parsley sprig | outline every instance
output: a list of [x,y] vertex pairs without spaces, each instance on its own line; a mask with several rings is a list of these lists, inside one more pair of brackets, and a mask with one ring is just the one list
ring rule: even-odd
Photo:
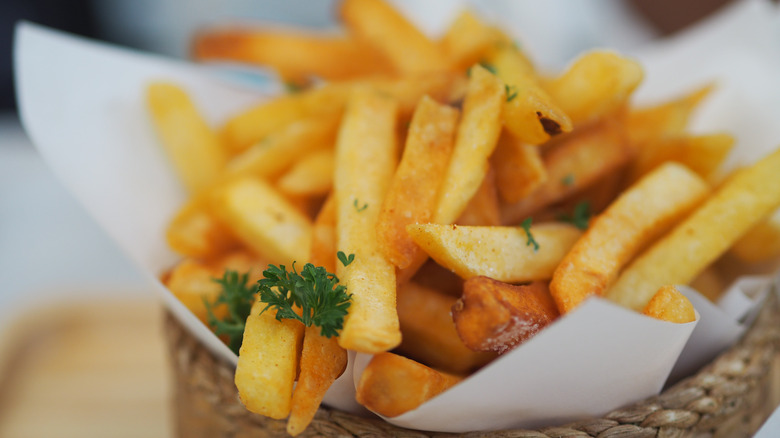
[[540,247],[539,243],[535,239],[531,232],[532,218],[528,217],[521,224],[521,226],[525,232],[527,239],[526,246],[530,246],[533,245],[534,251],[538,251]]
[[589,201],[581,201],[576,204],[571,215],[563,214],[559,216],[560,220],[571,223],[581,230],[586,230],[588,229],[591,216],[590,205]]
[[[294,262],[289,272],[284,265],[276,266],[271,264],[263,273],[263,279],[258,281],[258,289],[261,301],[267,304],[262,313],[271,308],[276,308],[276,319],[295,319],[307,326],[315,325],[321,327],[321,335],[327,337],[338,336],[338,332],[343,328],[343,321],[348,312],[352,295],[346,292],[346,287],[340,284],[338,278],[323,267],[316,267],[308,262],[298,274]],[[296,312],[296,308],[300,310],[300,314]]]
[[[235,271],[227,270],[221,279],[213,279],[223,287],[216,300],[212,303],[204,299],[207,315],[207,322],[213,328],[216,335],[226,335],[228,339],[228,345],[237,355],[242,344],[245,322],[250,313],[256,290],[254,286],[247,286],[248,273],[240,274]],[[217,318],[214,313],[214,308],[220,305],[226,305],[228,313],[224,319]]]

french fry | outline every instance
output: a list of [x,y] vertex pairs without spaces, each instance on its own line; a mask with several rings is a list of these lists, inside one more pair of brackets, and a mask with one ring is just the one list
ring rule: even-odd
[[444,391],[461,381],[462,377],[440,372],[407,358],[388,352],[375,354],[364,370],[357,385],[356,400],[371,411],[389,417],[394,417],[414,409]]
[[295,121],[269,134],[261,141],[230,160],[225,169],[226,176],[231,177],[243,175],[252,175],[269,180],[273,180],[280,176],[292,166],[298,158],[319,150],[333,148],[340,121],[340,113],[316,116]]
[[548,176],[547,181],[529,195],[518,202],[502,205],[502,224],[515,224],[538,212],[543,208],[581,191],[620,168],[633,156],[634,152],[626,140],[622,126],[616,120],[605,120],[594,126],[584,128],[555,144],[543,157]]
[[642,314],[658,319],[675,323],[687,323],[695,321],[696,317],[694,308],[690,301],[672,285],[664,285],[656,292],[643,310]]
[[692,171],[675,163],[668,163],[649,174],[624,192],[600,215],[593,220],[585,233],[566,255],[556,269],[550,284],[550,291],[560,312],[564,314],[579,306],[587,297],[603,294],[614,281],[622,267],[647,245],[684,217],[709,194],[708,185]]
[[301,31],[267,31],[252,29],[224,28],[203,31],[196,35],[192,44],[192,56],[197,60],[226,60],[273,67],[284,79],[294,82],[307,82],[313,75],[327,80],[339,80],[352,79],[371,75],[392,73],[392,66],[384,57],[368,46],[348,37],[327,35]]
[[315,219],[313,225],[310,261],[316,266],[322,266],[326,268],[327,272],[336,272],[336,210],[335,199],[331,193],[325,201]]
[[446,70],[448,66],[446,57],[441,49],[410,22],[398,11],[383,0],[343,0],[340,7],[340,15],[349,32],[384,55],[401,74],[412,74]]
[[323,149],[311,153],[303,157],[296,163],[283,175],[277,180],[276,184],[280,191],[290,196],[306,196],[306,197],[327,195],[331,191],[333,180],[333,171],[335,163],[334,153],[332,149]]
[[724,183],[721,187],[687,218],[633,261],[621,274],[606,296],[621,305],[638,310],[643,309],[657,289],[666,284],[688,284],[752,227],[765,218],[780,205],[780,179],[776,177],[780,172],[780,148],[751,166],[741,169]]
[[472,225],[495,226],[500,225],[500,211],[495,172],[489,169],[482,183],[477,191],[466,206],[460,217],[454,222],[460,225]]
[[249,177],[229,181],[213,193],[211,200],[212,210],[220,219],[241,241],[258,254],[267,258],[270,263],[288,265],[295,261],[302,262],[308,260],[312,235],[311,221],[288,202],[280,193],[267,183],[260,179]]
[[373,353],[389,350],[400,343],[401,337],[396,309],[396,279],[394,266],[384,258],[378,247],[376,228],[379,212],[396,166],[396,127],[397,105],[393,99],[369,89],[356,90],[347,108],[337,140],[334,186],[337,224],[337,249],[347,254],[355,254],[355,259],[349,266],[337,265],[337,275],[352,295],[352,303],[338,342],[345,349]]
[[537,282],[518,286],[505,283],[483,276],[469,278],[465,283],[462,296],[452,309],[453,317],[458,334],[466,346],[476,351],[490,351],[503,354],[533,336],[560,316],[550,294],[546,282]]
[[509,38],[498,29],[488,26],[484,23],[470,11],[464,10],[456,18],[449,27],[439,43],[440,46],[449,59],[449,65],[456,70],[465,70],[484,59],[495,45],[501,43],[509,44]]
[[432,222],[445,224],[454,222],[461,214],[470,200],[480,187],[488,169],[488,160],[496,146],[501,127],[501,106],[505,97],[503,85],[497,78],[479,65],[472,68],[466,97],[463,106],[463,112],[457,131],[454,149],[446,172]]
[[[407,226],[407,231],[416,243],[441,265],[451,270],[464,279],[482,275],[506,282],[513,283],[550,279],[557,265],[581,235],[582,231],[571,225],[562,223],[544,223],[530,227],[530,233],[519,227],[484,227],[435,224],[415,224]],[[538,244],[538,250],[534,246],[529,233]]]
[[463,374],[473,371],[491,361],[496,355],[476,352],[467,348],[458,336],[450,312],[458,299],[437,290],[417,284],[411,281],[398,288],[397,306],[403,339],[398,351],[407,356],[437,369],[457,374]]
[[735,243],[731,250],[740,260],[751,263],[757,263],[780,259],[780,212],[775,212],[772,216],[753,227],[742,237]]
[[644,74],[642,68],[637,62],[610,51],[597,50],[586,53],[577,59],[564,74],[542,84],[548,93],[570,119],[575,126],[604,117],[623,107],[636,87],[641,83]]
[[300,373],[292,397],[290,413],[287,424],[287,433],[294,437],[304,431],[313,418],[328,389],[332,384],[344,371],[347,365],[347,352],[338,345],[337,337],[328,338],[321,335],[319,327],[311,326],[305,328],[300,361]]
[[455,102],[463,99],[466,87],[466,80],[462,75],[446,72],[442,73],[431,73],[408,75],[400,78],[388,79],[380,78],[359,82],[356,86],[366,86],[371,87],[382,93],[390,95],[398,102],[400,118],[405,118],[414,112],[420,100],[426,95],[441,103]]
[[252,307],[251,313],[247,320],[235,375],[235,382],[241,402],[249,411],[275,419],[283,419],[289,416],[295,380],[297,374],[304,326],[297,321],[286,319],[279,321],[275,320],[275,312],[271,310],[261,313],[266,304],[258,300]]
[[200,259],[215,257],[239,246],[240,242],[228,228],[220,222],[209,209],[209,201],[207,193],[192,198],[181,208],[170,222],[166,231],[166,240],[171,249],[182,255]]
[[421,100],[411,122],[402,158],[394,175],[384,201],[377,223],[377,232],[379,247],[387,259],[401,269],[408,267],[421,251],[406,233],[406,226],[412,223],[428,222],[432,217],[440,187],[453,147],[453,140],[459,111],[445,105],[441,105],[426,96]]
[[680,163],[697,173],[706,180],[710,181],[734,145],[734,138],[730,135],[723,133],[697,136],[686,136],[649,141],[638,148],[638,155],[632,163],[629,180],[634,181],[666,161],[672,161]]
[[174,169],[185,186],[192,193],[197,193],[205,189],[218,177],[226,163],[226,155],[217,135],[201,116],[185,91],[176,85],[168,83],[154,82],[147,87],[147,102],[152,119],[163,146],[173,164]]
[[670,101],[649,107],[632,109],[627,114],[626,123],[629,140],[633,145],[640,145],[648,141],[671,136],[678,136],[684,133],[693,112],[698,106],[712,91],[714,86],[710,84]]
[[538,188],[548,177],[539,148],[522,142],[510,135],[503,133],[491,158],[491,166],[495,169],[498,192],[503,201],[509,203],[518,202]]
[[498,49],[493,50],[487,61],[494,67],[499,78],[504,82],[506,89],[506,99],[503,105],[502,115],[507,131],[524,143],[538,145],[548,141],[552,136],[572,131],[572,122],[569,117],[540,85],[530,63],[514,45],[508,44],[501,44]]
[[228,155],[234,155],[261,141],[270,134],[293,122],[310,117],[339,114],[342,112],[353,87],[351,84],[333,83],[316,88],[293,94],[286,94],[255,106],[236,115],[229,119],[222,128],[220,135]]

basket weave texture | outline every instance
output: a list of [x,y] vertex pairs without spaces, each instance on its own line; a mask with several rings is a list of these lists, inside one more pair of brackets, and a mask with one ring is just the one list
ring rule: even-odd
[[[740,341],[694,375],[685,379],[658,395],[609,413],[602,418],[595,418],[534,430],[507,430],[458,434],[417,431],[399,428],[377,419],[359,417],[322,406],[308,429],[300,437],[532,437],[536,438],[557,437],[639,438],[660,437],[750,437],[771,413],[780,400],[778,388],[780,380],[780,306],[775,295],[771,293],[758,318]],[[267,418],[248,412],[239,401],[233,379],[234,367],[218,360],[181,326],[172,315],[166,315],[165,330],[174,370],[174,408],[178,436],[190,438],[209,437],[286,437],[286,422]]]

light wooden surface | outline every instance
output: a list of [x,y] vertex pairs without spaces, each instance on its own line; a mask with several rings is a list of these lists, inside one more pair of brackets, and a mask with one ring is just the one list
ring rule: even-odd
[[67,437],[169,437],[173,435],[170,413],[170,393],[168,364],[161,330],[162,308],[158,302],[138,300],[52,306],[23,317],[0,336],[0,438]]

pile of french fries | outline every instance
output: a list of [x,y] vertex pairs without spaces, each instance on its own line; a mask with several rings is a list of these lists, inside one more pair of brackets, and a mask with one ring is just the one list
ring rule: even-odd
[[[751,263],[780,255],[780,224],[768,218],[780,203],[780,151],[727,175],[719,168],[735,142],[728,134],[693,135],[686,131],[689,118],[713,87],[706,86],[673,100],[642,109],[630,106],[630,97],[644,76],[637,62],[610,51],[586,52],[559,75],[543,75],[504,32],[463,11],[440,40],[431,40],[383,0],[343,0],[339,7],[345,33],[341,36],[237,28],[206,30],[193,41],[197,60],[229,60],[269,66],[298,88],[232,117],[221,127],[208,126],[184,90],[172,83],[154,83],[146,90],[149,108],[162,143],[191,197],[169,224],[167,241],[184,259],[163,278],[172,292],[205,322],[205,301],[215,301],[220,286],[211,280],[228,269],[249,272],[257,280],[266,264],[312,263],[336,274],[353,298],[341,336],[327,339],[316,329],[291,320],[280,321],[256,303],[247,322],[235,379],[242,401],[249,410],[276,419],[288,418],[288,432],[294,436],[306,429],[331,383],[345,371],[348,350],[375,354],[357,386],[357,400],[375,412],[391,417],[414,409],[596,295],[660,319],[682,323],[696,319],[691,303],[673,287],[717,276],[712,264],[729,250]],[[338,251],[356,255],[348,267],[336,262]]]

